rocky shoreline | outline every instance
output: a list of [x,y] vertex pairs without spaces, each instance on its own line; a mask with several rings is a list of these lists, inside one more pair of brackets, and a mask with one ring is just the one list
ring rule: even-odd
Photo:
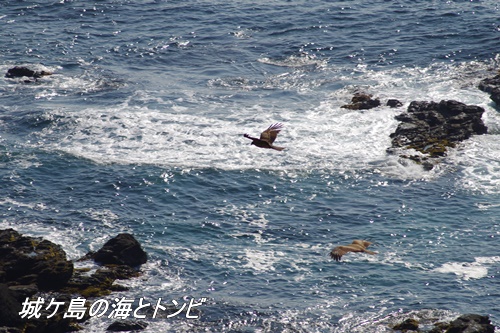
[[[406,111],[394,117],[400,122],[394,133],[390,133],[391,145],[386,151],[391,154],[397,154],[401,158],[410,160],[422,166],[426,170],[430,170],[446,156],[449,148],[454,148],[458,144],[474,135],[480,135],[487,134],[488,130],[482,119],[485,110],[478,106],[465,104],[455,100],[441,100],[440,102],[430,101],[411,101]],[[356,92],[352,98],[351,103],[342,106],[341,108],[352,110],[368,110],[383,105],[378,98],[373,98],[373,95],[362,92]],[[490,94],[491,100],[500,108],[500,73],[494,77],[481,80],[478,85],[479,89]],[[396,99],[389,99],[385,105],[395,109],[400,107],[404,104]]]
[[[70,300],[80,297],[88,299],[128,289],[113,283],[118,280],[140,276],[140,265],[147,262],[147,255],[134,237],[129,234],[120,234],[109,240],[98,252],[91,252],[77,261],[90,261],[99,266],[92,274],[86,269],[75,268],[75,262],[68,260],[62,247],[47,240],[22,235],[12,229],[0,230],[0,332],[17,333],[61,333],[81,330],[84,322],[91,317],[85,310],[80,317],[65,318],[64,313],[68,313]],[[465,314],[450,322],[433,322],[431,330],[420,329],[418,320],[410,319],[389,327],[395,332],[461,333],[493,333],[495,329],[488,317],[474,314]],[[34,302],[41,298],[56,299],[65,305],[56,312],[45,307],[40,309],[40,317],[26,315],[23,319],[23,314],[30,314],[26,306],[28,300]],[[146,329],[147,323],[140,321],[119,320],[109,326],[107,331],[136,331]]]
[[395,117],[400,123],[394,133],[390,135],[392,142],[392,147],[389,152],[397,151],[397,149],[403,148],[407,150],[413,149],[415,154],[401,154],[400,157],[407,158],[423,165],[425,169],[429,170],[433,168],[440,158],[446,156],[448,148],[455,147],[458,143],[470,138],[473,135],[481,135],[487,133],[487,129],[482,120],[482,116],[485,110],[479,106],[469,105],[453,100],[443,100],[438,103],[434,102],[416,101],[411,102],[406,112]]
[[408,333],[412,332],[429,333],[495,333],[495,328],[488,317],[475,314],[464,314],[449,322],[435,322],[430,325],[433,328],[427,329],[423,328],[419,320],[411,318],[406,319],[402,322],[390,327],[396,332]]
[[[93,272],[88,268],[79,269],[69,260],[61,246],[46,240],[22,235],[12,229],[0,230],[0,332],[18,333],[52,333],[77,331],[81,329],[81,324],[90,318],[87,312],[80,316],[64,316],[72,299],[79,297],[83,299],[108,295],[114,292],[127,290],[128,288],[115,284],[115,281],[140,276],[140,265],[146,263],[147,255],[134,237],[128,233],[120,234],[110,240],[97,252],[91,252],[77,261],[89,261],[93,265],[99,265]],[[38,317],[33,310],[27,307],[26,299],[33,300],[32,306],[36,305],[37,300],[43,299],[47,301],[51,299],[63,303],[57,312],[44,307],[39,309]]]

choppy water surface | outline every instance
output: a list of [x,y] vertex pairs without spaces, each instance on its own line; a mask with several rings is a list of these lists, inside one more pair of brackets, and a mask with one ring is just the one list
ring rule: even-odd
[[[498,70],[499,6],[496,1],[309,1],[273,1],[268,3],[200,1],[175,2],[165,1],[73,1],[5,1],[0,4],[0,72],[19,64],[56,73],[31,84],[7,78],[0,79],[0,225],[61,243],[72,260],[94,249],[119,232],[132,232],[150,255],[141,278],[125,282],[131,290],[119,296],[170,301],[208,300],[199,307],[201,319],[148,319],[147,332],[389,332],[392,323],[416,316],[426,325],[432,317],[444,320],[469,312],[487,315],[499,326],[500,254],[498,250],[500,201],[500,116],[487,95],[476,88],[478,82]],[[385,152],[398,122],[394,118],[413,100],[453,99],[483,107],[489,134],[473,138],[451,151],[446,161],[429,172]],[[383,101],[394,97],[404,102],[404,108],[357,111],[342,109],[356,91],[371,93]],[[243,132],[256,136],[274,121],[286,124],[275,143],[287,148],[283,153],[251,147]],[[340,264],[329,259],[330,248],[357,238],[370,239],[379,255],[346,255]],[[102,332],[113,320],[94,318],[85,325],[85,332]]]

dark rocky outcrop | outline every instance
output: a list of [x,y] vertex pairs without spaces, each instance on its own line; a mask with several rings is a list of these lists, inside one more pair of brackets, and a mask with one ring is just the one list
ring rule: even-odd
[[[487,128],[484,124],[481,117],[485,110],[479,106],[469,105],[453,100],[444,100],[438,103],[437,102],[415,101],[411,102],[406,112],[397,116],[396,119],[401,122],[398,126],[395,132],[391,134],[393,148],[403,148],[414,149],[426,156],[432,158],[445,156],[448,148],[453,147],[458,143],[469,138],[473,135],[487,134]],[[423,161],[427,157],[401,155],[401,156],[419,161]]]
[[101,249],[94,253],[88,255],[97,262],[103,264],[111,264],[133,266],[137,266],[143,264],[147,261],[147,254],[142,250],[141,246],[133,236],[126,233],[122,233],[108,241]]
[[380,106],[381,104],[379,99],[372,99],[373,95],[364,93],[357,92],[359,93],[355,93],[351,100],[351,103],[340,107],[352,110],[365,110],[374,108]]
[[139,276],[138,266],[147,262],[147,255],[142,248],[138,241],[130,234],[126,233],[122,233],[106,242],[101,249],[96,252],[90,252],[78,261],[92,260],[103,266],[99,269],[89,276],[85,270],[78,270],[67,284],[66,292],[78,293],[86,297],[93,297],[106,295],[114,291],[120,291],[127,290],[127,288],[119,285],[114,284],[115,280],[123,280]]
[[392,327],[394,330],[403,332],[412,331],[417,331],[419,328],[419,323],[417,320],[410,318],[408,319],[407,319],[401,323],[397,324]]
[[73,263],[66,258],[66,254],[61,247],[47,240],[43,240],[35,238],[22,236],[13,229],[0,230],[0,283],[4,283],[10,286],[17,285],[30,285],[35,284],[41,291],[56,290],[64,286],[71,277],[73,273]]
[[[127,290],[123,287],[113,283],[118,279],[126,279],[138,276],[139,272],[137,266],[146,262],[147,256],[133,236],[129,234],[121,234],[111,240],[95,253],[91,253],[83,259],[88,260],[94,259],[95,254],[102,253],[101,266],[90,275],[90,268],[74,269],[73,262],[67,260],[65,251],[58,245],[43,239],[25,236],[12,229],[0,230],[0,332],[47,333],[60,333],[80,330],[79,323],[88,319],[88,315],[79,320],[69,317],[64,319],[63,315],[72,298],[76,295],[80,295],[86,298],[106,295],[114,291]],[[40,318],[25,319],[21,317],[22,305],[26,298],[35,299],[41,294],[46,299],[52,298],[64,302],[65,308],[61,307],[57,314],[48,319],[47,310],[42,309]]]
[[36,80],[44,76],[52,75],[52,73],[51,72],[43,71],[37,71],[21,66],[15,66],[15,67],[8,69],[7,74],[6,72],[5,77],[10,78],[21,78],[23,77],[32,78]]
[[61,333],[71,331],[79,326],[75,320],[62,318],[62,314],[49,319],[45,317],[28,319],[23,319],[19,314],[22,310],[22,301],[40,292],[56,292],[62,289],[72,276],[74,270],[73,263],[66,258],[66,254],[60,246],[49,241],[38,238],[23,236],[13,229],[0,230],[0,328],[8,332],[41,333],[48,332]]
[[396,108],[404,106],[403,105],[403,103],[396,99],[389,99],[386,104],[388,106],[392,108]]
[[456,319],[450,322],[436,322],[431,325],[435,326],[429,330],[421,327],[419,321],[411,318],[407,319],[400,323],[392,326],[392,329],[398,332],[411,332],[434,333],[494,333],[495,328],[491,323],[489,317],[476,314],[465,314],[460,316]]
[[449,326],[445,332],[448,333],[494,333],[495,327],[491,324],[490,320],[487,316],[483,316],[475,314],[465,314],[450,322]]
[[492,78],[488,78],[481,80],[478,86],[479,89],[490,94],[490,98],[498,105],[496,106],[500,106],[500,74]]

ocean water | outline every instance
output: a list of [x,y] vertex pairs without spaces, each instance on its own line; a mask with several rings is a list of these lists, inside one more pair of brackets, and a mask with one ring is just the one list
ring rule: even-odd
[[[18,1],[4,0],[0,4],[0,226],[60,243],[71,259],[76,259],[121,232],[132,232],[150,255],[140,278],[122,282],[131,290],[109,296],[110,303],[117,297],[174,305],[207,299],[197,308],[198,319],[186,318],[185,311],[174,318],[146,318],[149,332],[390,332],[389,325],[411,317],[420,319],[425,326],[433,319],[447,320],[465,312],[487,315],[500,327],[500,115],[488,95],[476,89],[480,79],[496,75],[500,59],[500,4],[497,0],[415,1],[244,1],[151,1],[105,0]],[[451,99],[484,107],[488,135],[476,136],[452,149],[446,159],[430,172],[387,152],[397,116],[414,100],[436,100]],[[359,90],[384,100],[396,97],[405,107],[354,111],[341,108]],[[285,124],[275,144],[288,148],[282,152],[259,149],[241,135],[247,132],[255,136],[275,121]],[[376,256],[348,254],[338,263],[329,258],[330,249],[356,239],[371,239]],[[18,65],[51,71],[55,74],[30,83],[2,77],[8,68]],[[114,318],[94,317],[84,325],[84,332],[103,332]]]

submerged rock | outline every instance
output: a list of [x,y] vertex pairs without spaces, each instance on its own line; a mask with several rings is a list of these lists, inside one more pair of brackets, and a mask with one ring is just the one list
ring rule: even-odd
[[351,104],[343,105],[342,108],[344,108],[354,110],[365,110],[377,107],[381,105],[380,101],[377,97],[377,99],[372,99],[373,95],[364,93],[358,93],[355,93],[351,100]]
[[398,126],[395,132],[391,134],[393,148],[403,148],[414,149],[426,156],[433,157],[440,157],[445,156],[448,148],[453,147],[458,143],[469,138],[473,135],[487,134],[487,129],[482,120],[482,116],[484,109],[478,106],[468,105],[452,100],[444,100],[438,103],[422,101],[412,101],[406,112],[395,118],[401,122]]

